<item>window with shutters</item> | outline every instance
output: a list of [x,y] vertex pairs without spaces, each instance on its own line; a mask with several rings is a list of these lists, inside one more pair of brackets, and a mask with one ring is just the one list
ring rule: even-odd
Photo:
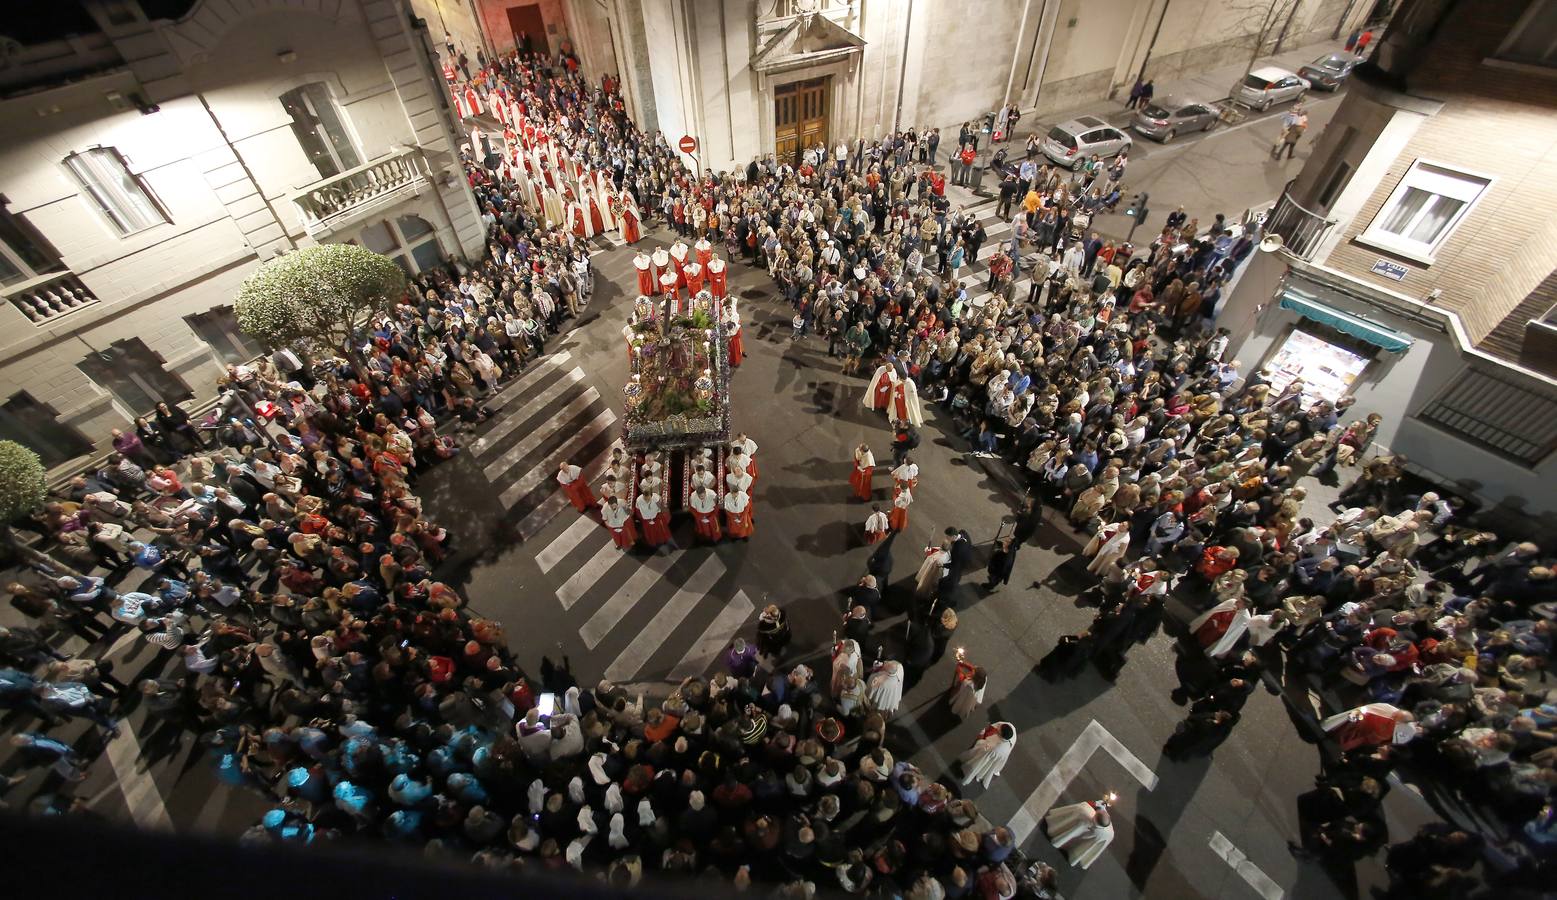
[[1534,466],[1546,458],[1557,446],[1557,397],[1499,375],[1468,368],[1459,375],[1417,414],[1418,418],[1471,443],[1525,465]]

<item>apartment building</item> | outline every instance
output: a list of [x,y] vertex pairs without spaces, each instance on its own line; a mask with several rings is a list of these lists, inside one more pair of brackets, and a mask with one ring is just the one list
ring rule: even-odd
[[124,426],[159,400],[194,401],[210,395],[222,365],[251,358],[262,350],[235,325],[231,303],[242,281],[265,259],[314,243],[353,241],[393,257],[412,274],[451,258],[477,258],[484,250],[484,227],[460,166],[449,94],[424,23],[404,0],[92,0],[82,4],[23,3],[38,8],[9,18],[0,44],[0,296],[0,436],[29,444],[53,467],[105,449],[111,428]]
[[1371,59],[1355,72],[1347,96],[1267,219],[1267,240],[1243,274],[1220,318],[1234,332],[1236,352],[1248,368],[1268,368],[1280,384],[1301,376],[1314,394],[1356,396],[1356,413],[1379,412],[1385,420],[1376,442],[1406,455],[1416,469],[1486,503],[1536,515],[1557,509],[1557,231],[1557,20],[1557,0],[1406,0]]

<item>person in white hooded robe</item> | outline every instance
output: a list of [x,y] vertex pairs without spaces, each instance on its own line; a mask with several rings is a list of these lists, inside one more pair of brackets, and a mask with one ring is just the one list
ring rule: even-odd
[[971,747],[958,757],[963,771],[961,783],[965,785],[977,780],[986,790],[994,778],[1000,774],[1016,742],[1016,728],[1010,722],[998,722],[990,725],[977,737]]
[[876,663],[868,680],[867,698],[872,707],[886,717],[890,718],[901,703],[904,675],[902,667],[897,661],[886,660]]
[[1113,831],[1107,801],[1085,801],[1051,809],[1043,819],[1044,829],[1053,845],[1064,852],[1071,865],[1085,869],[1101,855],[1113,838]]

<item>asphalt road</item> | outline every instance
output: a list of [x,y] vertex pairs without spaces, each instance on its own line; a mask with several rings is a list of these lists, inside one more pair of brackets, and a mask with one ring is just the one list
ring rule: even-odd
[[[1047,683],[1033,669],[1061,635],[1085,629],[1095,613],[1082,593],[1091,583],[1074,559],[1082,539],[1055,516],[1020,555],[1011,585],[985,596],[982,569],[987,544],[1018,501],[1011,479],[994,463],[969,457],[938,411],[931,411],[918,457],[922,472],[908,531],[896,542],[896,590],[914,575],[921,548],[950,524],[968,529],[981,546],[978,567],[963,580],[956,644],[991,675],[984,706],[965,722],[951,718],[943,699],[953,663],[949,654],[908,692],[893,726],[894,745],[932,775],[957,782],[948,765],[989,721],[1009,720],[1020,730],[1015,754],[992,788],[962,787],[990,820],[1027,831],[1026,849],[1060,868],[1067,897],[1356,896],[1357,886],[1382,883],[1382,872],[1368,863],[1355,878],[1294,860],[1285,842],[1298,836],[1294,797],[1311,788],[1319,759],[1301,719],[1273,692],[1257,691],[1232,737],[1209,758],[1173,763],[1160,750],[1186,712],[1169,698],[1179,659],[1176,639],[1164,632],[1132,650],[1121,672],[1111,680],[1092,668],[1073,680]],[[840,592],[859,579],[869,553],[859,537],[867,507],[849,499],[847,476],[852,447],[865,440],[886,460],[890,437],[883,419],[861,407],[865,379],[842,375],[818,338],[792,340],[787,307],[776,301],[767,275],[736,263],[731,286],[742,298],[748,359],[734,377],[734,425],[757,441],[756,533],[750,542],[694,547],[689,521],[674,523],[682,549],[665,555],[617,553],[600,527],[561,507],[533,532],[518,525],[536,520],[533,506],[505,510],[498,497],[534,460],[502,469],[493,481],[489,460],[503,455],[496,441],[428,474],[421,486],[433,515],[454,529],[462,560],[450,572],[478,611],[503,619],[520,659],[537,666],[542,655],[565,655],[584,684],[603,676],[640,685],[651,698],[669,689],[667,680],[714,668],[714,656],[736,633],[752,638],[756,611],[768,601],[787,607],[796,636],[786,666],[805,660],[820,672],[844,603]],[[579,329],[562,344],[584,379],[570,391],[595,389],[602,405],[615,405],[627,370],[620,331],[633,290],[628,249],[599,253],[600,288]],[[1099,796],[1117,792],[1116,841],[1090,870],[1073,870],[1031,826],[1051,805]],[[566,436],[597,415],[595,401],[577,404],[562,423],[524,398],[562,404],[558,375],[544,373],[528,388],[522,380],[491,430],[512,414],[526,417],[504,441],[554,430]],[[894,655],[902,645],[902,616],[880,619],[866,654]],[[1168,631],[1194,612],[1175,602]],[[1408,835],[1413,812],[1404,806],[1398,835]],[[598,452],[593,444],[573,459],[583,465]]]

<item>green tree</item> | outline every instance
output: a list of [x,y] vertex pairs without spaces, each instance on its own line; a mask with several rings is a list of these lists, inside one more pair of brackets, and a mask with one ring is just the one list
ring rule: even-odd
[[361,373],[364,361],[351,338],[375,315],[387,310],[404,297],[408,286],[404,273],[392,259],[352,244],[326,244],[298,250],[268,261],[243,284],[235,303],[235,313],[240,329],[272,348],[299,345],[329,352],[344,352]]
[[11,529],[11,524],[37,510],[42,504],[46,495],[45,469],[38,455],[23,445],[8,440],[0,442],[0,541],[22,560],[36,566],[45,566],[75,575],[69,568],[21,541]]

